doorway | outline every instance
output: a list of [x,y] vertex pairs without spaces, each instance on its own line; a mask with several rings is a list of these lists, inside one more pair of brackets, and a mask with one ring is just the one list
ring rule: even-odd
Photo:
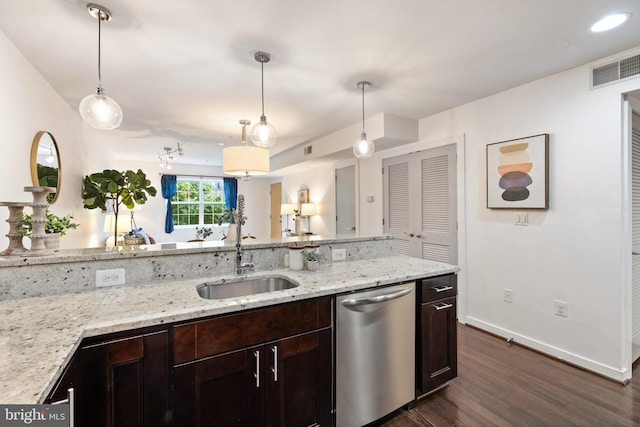
[[355,165],[351,165],[346,167],[335,169],[335,183],[336,205],[336,235],[349,234],[354,234],[356,231],[356,196],[355,173]]
[[276,238],[281,237],[282,233],[282,222],[280,212],[282,201],[282,183],[278,182],[270,185],[270,234],[271,238]]
[[452,144],[386,159],[383,162],[384,232],[394,236],[394,249],[396,253],[453,264],[458,264],[457,247],[457,196],[456,145]]

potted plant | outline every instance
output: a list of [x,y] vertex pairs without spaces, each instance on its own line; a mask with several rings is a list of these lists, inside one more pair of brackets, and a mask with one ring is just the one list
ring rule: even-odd
[[220,217],[218,217],[217,223],[219,226],[225,223],[229,223],[229,227],[227,233],[223,238],[223,240],[231,241],[235,241],[236,228],[238,223],[244,225],[248,217],[243,215],[241,219],[236,209],[225,207]]
[[306,248],[301,251],[301,255],[306,262],[308,270],[312,271],[316,271],[318,267],[320,260],[324,259],[324,255],[319,251],[317,247],[313,247],[309,248]]
[[131,170],[121,171],[111,169],[89,175],[84,178],[82,194],[83,206],[88,209],[94,209],[99,208],[106,212],[108,205],[112,206],[115,217],[114,245],[117,245],[117,229],[118,216],[120,205],[124,204],[129,209],[133,209],[136,204],[144,204],[147,199],[147,195],[151,196],[155,196],[157,192],[143,171],[139,169],[135,172]]
[[[49,249],[59,249],[59,237],[66,235],[67,229],[75,229],[80,225],[73,222],[73,216],[69,214],[62,217],[56,215],[47,210],[46,215],[45,231],[46,235],[45,242],[45,246]],[[32,214],[23,214],[19,231],[24,236],[30,236],[32,232]]]
[[196,236],[197,238],[202,240],[206,240],[206,238],[213,234],[212,228],[210,227],[201,227],[203,228],[196,227]]

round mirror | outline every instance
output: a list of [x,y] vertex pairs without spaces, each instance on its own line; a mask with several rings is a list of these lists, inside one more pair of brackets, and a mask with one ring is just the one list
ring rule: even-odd
[[39,131],[34,138],[32,145],[30,158],[32,182],[34,186],[40,186],[55,187],[57,192],[48,194],[47,199],[49,203],[54,203],[58,196],[60,189],[61,164],[58,147],[52,134],[45,131]]

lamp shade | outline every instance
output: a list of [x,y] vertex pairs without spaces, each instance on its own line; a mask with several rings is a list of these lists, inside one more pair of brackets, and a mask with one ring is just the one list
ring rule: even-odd
[[235,176],[262,175],[269,173],[269,151],[264,148],[244,145],[242,146],[227,147],[223,149],[223,172],[227,174]]
[[[118,233],[126,233],[131,231],[131,223],[129,217],[119,216],[118,219]],[[105,218],[104,226],[103,230],[104,232],[113,233],[116,231],[115,226],[115,220],[116,216],[113,214],[108,214]]]
[[316,207],[314,203],[303,203],[301,206],[301,216],[311,216],[316,215]]
[[280,215],[290,215],[295,214],[295,210],[297,209],[297,204],[287,203],[285,204],[281,204],[281,208]]

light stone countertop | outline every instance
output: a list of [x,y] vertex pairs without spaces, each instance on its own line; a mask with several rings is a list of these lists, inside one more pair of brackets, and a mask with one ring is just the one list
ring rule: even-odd
[[402,256],[391,256],[381,258],[324,264],[315,272],[284,269],[258,272],[243,277],[277,276],[286,278],[298,284],[296,288],[244,297],[219,300],[207,300],[199,297],[195,287],[201,283],[239,280],[240,276],[230,276],[196,279],[136,286],[119,286],[78,293],[0,301],[0,404],[30,404],[42,402],[84,337],[194,319],[214,315],[385,285],[459,271],[457,266]]

